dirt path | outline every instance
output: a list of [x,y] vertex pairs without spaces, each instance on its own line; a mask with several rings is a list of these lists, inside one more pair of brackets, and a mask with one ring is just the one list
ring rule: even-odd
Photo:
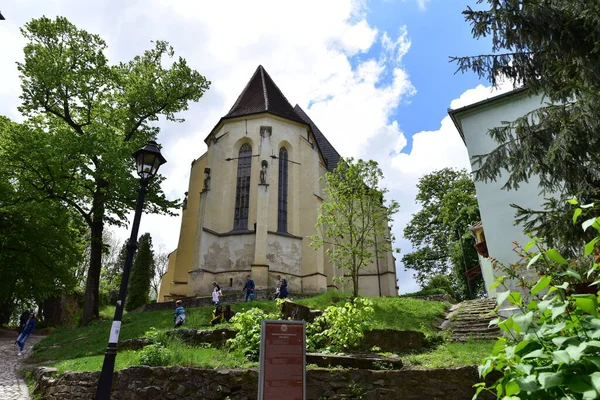
[[38,341],[44,337],[41,336],[32,336],[27,340],[22,357],[17,355],[19,349],[15,342],[17,337],[16,331],[0,329],[0,399],[5,400],[27,400],[31,399],[26,385],[19,371],[22,361],[31,353],[33,345]]

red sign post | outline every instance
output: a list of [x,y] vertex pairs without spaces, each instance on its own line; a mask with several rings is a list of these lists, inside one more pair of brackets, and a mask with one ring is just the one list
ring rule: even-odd
[[258,400],[305,400],[305,323],[301,321],[266,321],[262,321]]

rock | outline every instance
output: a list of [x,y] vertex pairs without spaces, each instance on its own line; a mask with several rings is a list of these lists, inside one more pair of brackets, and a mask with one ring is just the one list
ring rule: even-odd
[[320,353],[306,353],[306,364],[314,364],[320,367],[339,367],[365,369],[371,370],[384,369],[398,369],[402,368],[402,360],[397,356],[384,357],[374,354],[363,354],[339,355]]
[[145,338],[136,338],[132,339],[126,340],[118,344],[118,351],[131,350],[139,350],[148,345],[152,343],[147,339]]
[[285,301],[282,306],[281,313],[282,311],[282,319],[286,320],[291,319],[291,320],[312,322],[311,317],[311,311],[308,307],[289,301]]
[[194,345],[209,344],[214,347],[222,347],[226,344],[227,340],[236,337],[237,331],[227,328],[219,328],[221,329],[209,330],[179,329],[170,331],[168,334],[179,338],[189,345]]
[[418,350],[423,348],[425,343],[425,336],[423,333],[416,331],[408,331],[388,329],[376,329],[364,332],[364,337],[360,344],[359,349],[363,351],[368,351],[374,347],[379,347],[384,352],[407,352],[413,350]]

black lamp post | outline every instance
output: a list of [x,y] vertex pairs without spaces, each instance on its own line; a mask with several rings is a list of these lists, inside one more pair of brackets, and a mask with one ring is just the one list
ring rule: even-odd
[[133,261],[134,254],[137,248],[137,239],[142,210],[149,180],[156,174],[160,166],[167,162],[161,154],[156,142],[150,141],[147,145],[132,154],[136,161],[138,175],[141,177],[135,214],[131,234],[127,246],[127,252],[118,299],[116,306],[114,317],[110,332],[108,347],[107,347],[96,394],[96,400],[110,400],[112,381],[117,350],[117,346],[124,306],[127,293],[127,289],[130,272]]

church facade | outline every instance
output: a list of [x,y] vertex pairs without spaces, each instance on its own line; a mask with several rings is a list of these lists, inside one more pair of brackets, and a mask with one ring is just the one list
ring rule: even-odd
[[[247,275],[251,275],[258,289],[275,288],[277,274],[286,277],[290,293],[319,293],[331,288],[343,289],[335,278],[348,273],[329,262],[325,247],[318,250],[311,249],[309,236],[315,233],[319,207],[324,200],[322,176],[336,168],[340,155],[301,108],[290,104],[263,67],[259,66],[229,112],[220,119],[206,138],[207,151],[192,163],[188,190],[184,201],[178,247],[169,256],[168,269],[162,280],[158,301],[169,301],[177,298],[207,295],[212,291],[212,282],[217,281],[224,292],[242,290]],[[376,262],[362,269],[359,286],[361,296],[391,296],[397,294],[395,260],[391,252],[378,255]]]

